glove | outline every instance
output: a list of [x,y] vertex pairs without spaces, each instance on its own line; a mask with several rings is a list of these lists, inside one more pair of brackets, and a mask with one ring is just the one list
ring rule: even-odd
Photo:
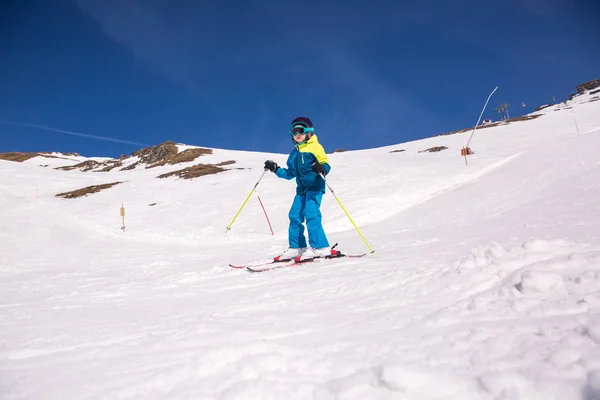
[[312,165],[312,170],[317,173],[320,174],[325,174],[325,169],[322,164],[321,164],[317,162]]
[[276,172],[279,167],[278,166],[275,162],[271,160],[268,160],[266,161],[264,166],[265,170],[268,170],[274,173]]

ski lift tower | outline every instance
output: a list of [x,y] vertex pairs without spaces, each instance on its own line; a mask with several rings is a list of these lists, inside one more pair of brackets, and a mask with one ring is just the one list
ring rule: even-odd
[[504,103],[495,109],[495,111],[499,113],[500,115],[501,120],[504,120],[509,119],[509,113],[508,111],[509,105],[508,103]]

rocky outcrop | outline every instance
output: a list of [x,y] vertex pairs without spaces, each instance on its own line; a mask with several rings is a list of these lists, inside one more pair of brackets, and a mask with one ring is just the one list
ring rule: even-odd
[[62,197],[66,199],[71,199],[81,197],[107,189],[115,185],[122,183],[123,182],[113,182],[105,184],[98,185],[94,185],[75,190],[69,192],[59,193],[54,196],[58,197]]

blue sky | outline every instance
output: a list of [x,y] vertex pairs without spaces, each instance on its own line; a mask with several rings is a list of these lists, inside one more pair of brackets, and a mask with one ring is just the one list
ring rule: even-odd
[[491,2],[474,0],[396,1],[308,1],[264,0],[250,1],[136,0],[5,0],[0,6],[0,151],[50,151],[77,152],[86,156],[117,156],[168,140],[207,147],[277,152],[290,152],[289,123],[299,114],[312,118],[317,135],[327,151],[365,149],[404,142],[474,125],[489,93],[497,86],[484,117],[498,119],[493,108],[508,101],[511,117],[532,111],[538,105],[567,98],[581,82],[600,77],[600,31],[597,18],[600,8],[594,1],[562,0],[510,0]]

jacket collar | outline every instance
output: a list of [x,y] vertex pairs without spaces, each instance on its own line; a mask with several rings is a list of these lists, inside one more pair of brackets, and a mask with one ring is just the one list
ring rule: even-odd
[[297,144],[296,147],[299,150],[309,145],[314,143],[318,143],[318,140],[316,135],[314,133],[308,140],[301,144]]

